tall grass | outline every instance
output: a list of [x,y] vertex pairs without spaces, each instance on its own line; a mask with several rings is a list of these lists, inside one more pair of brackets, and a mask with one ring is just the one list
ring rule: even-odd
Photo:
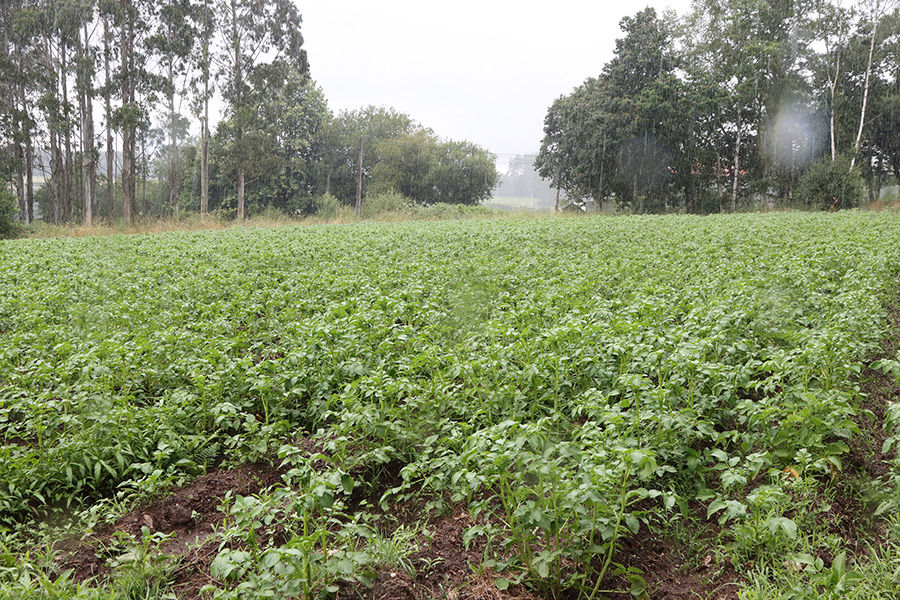
[[216,214],[204,216],[192,213],[177,219],[173,218],[138,219],[129,225],[119,220],[97,220],[90,226],[82,224],[55,224],[38,221],[22,228],[22,237],[37,239],[64,237],[79,237],[221,230],[233,228],[269,228],[287,226],[299,226],[347,224],[359,221],[386,222],[431,221],[470,219],[489,220],[528,217],[535,217],[534,213],[529,212],[501,211],[479,206],[453,205],[442,204],[426,207],[411,205],[391,205],[383,206],[365,207],[361,220],[357,219],[353,207],[341,206],[336,210],[301,217],[289,215],[275,210],[266,210],[241,222]]

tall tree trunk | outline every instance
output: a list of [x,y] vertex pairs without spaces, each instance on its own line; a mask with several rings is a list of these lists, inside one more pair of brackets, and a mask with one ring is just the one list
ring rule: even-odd
[[[10,121],[12,132],[12,143],[14,155],[14,171],[16,194],[20,220],[24,222],[27,217],[25,202],[25,178],[24,171],[25,167],[23,138],[26,134],[24,130],[23,108],[19,104],[19,97],[18,88],[20,84],[11,82],[8,87],[8,95],[4,102],[12,114]],[[0,40],[6,51],[6,40]],[[10,58],[4,55],[4,59]]]
[[34,187],[33,180],[34,158],[33,142],[29,131],[26,137],[25,148],[25,175],[26,179],[25,190],[25,201],[27,213],[26,222],[30,224],[34,221]]
[[836,160],[837,151],[836,142],[836,131],[835,114],[836,92],[840,69],[841,57],[839,52],[837,57],[834,78],[832,79],[830,69],[829,72],[830,104],[829,108],[830,130],[830,142],[832,163]]
[[716,180],[716,185],[718,208],[720,213],[724,212],[723,201],[724,193],[722,177],[722,158],[717,147],[716,154],[716,160],[715,164],[716,174],[715,178]]
[[122,125],[122,177],[123,199],[123,221],[127,224],[132,223],[136,197],[135,144],[136,125],[134,111],[135,99],[135,88],[133,68],[133,55],[134,33],[130,15],[126,15],[122,25],[121,40],[122,99],[123,107],[126,111],[125,121]]
[[147,182],[148,166],[146,152],[146,131],[142,129],[139,137],[140,143],[140,162],[141,188],[142,192],[141,203],[144,215],[150,215],[150,208],[147,199]]
[[[14,173],[17,202],[20,220],[24,221],[26,217],[25,204],[24,162],[23,131],[24,125],[23,121],[24,107],[19,106],[19,95],[18,90],[23,84],[17,79],[6,82],[5,89],[6,95],[2,100],[2,110],[9,113],[9,118],[7,122],[11,129],[11,144],[14,156]],[[20,52],[17,45],[14,52],[8,34],[12,32],[10,27],[0,26],[0,62],[5,66],[19,63]],[[11,8],[4,3],[0,8],[0,16],[4,23],[11,21]]]
[[242,222],[245,217],[245,158],[243,122],[244,107],[242,101],[243,75],[241,60],[241,41],[238,29],[237,5],[236,0],[231,0],[232,26],[232,39],[234,55],[234,87],[236,116],[235,120],[237,160],[237,219]]
[[91,74],[84,63],[88,58],[89,37],[88,26],[85,22],[83,31],[84,35],[83,45],[78,37],[78,51],[80,59],[78,73],[78,84],[81,108],[82,132],[82,167],[84,224],[90,227],[93,223],[93,213],[96,179],[93,110],[91,78]]
[[201,214],[204,218],[209,213],[209,174],[208,170],[209,128],[209,72],[210,68],[209,59],[209,38],[211,37],[208,2],[204,2],[204,8],[203,65],[204,89],[202,129],[201,134],[201,201],[200,206]]
[[68,82],[66,44],[61,37],[59,48],[61,70],[60,74],[62,94],[62,128],[64,156],[63,199],[64,197],[63,218],[66,222],[71,221],[73,214],[73,191],[74,169],[72,147],[72,117],[68,100]]
[[204,116],[202,124],[201,161],[201,215],[205,217],[209,211],[209,162],[208,158],[209,152],[209,131],[208,127],[209,117],[209,84],[207,79],[205,86],[204,111]]
[[[33,151],[31,138],[33,129],[26,93],[26,84],[24,80],[20,80],[15,87],[14,92],[18,97],[12,103],[18,105],[19,113],[16,123],[20,136],[18,147],[21,154],[21,172],[23,176],[21,199],[21,218],[23,222],[30,224],[33,220],[33,179],[31,170],[33,166]],[[20,73],[25,74],[25,63],[21,46],[17,44],[15,50],[16,63]]]
[[45,71],[48,77],[45,91],[50,98],[50,103],[45,116],[47,121],[50,152],[50,179],[47,183],[50,193],[51,207],[49,216],[53,224],[58,225],[61,221],[61,215],[63,179],[63,161],[59,143],[60,120],[58,75],[52,49],[52,35],[49,31],[44,34],[43,58]]
[[237,202],[238,220],[242,222],[244,220],[245,198],[245,184],[244,180],[245,174],[243,168],[240,166],[237,174]]
[[[26,195],[25,191],[24,156],[24,146],[18,138],[15,143],[15,157],[16,167],[15,169],[16,181],[15,181],[20,220],[27,223],[27,210],[25,197]],[[21,130],[16,124],[16,137],[21,136]]]
[[54,119],[50,126],[51,130],[49,135],[50,151],[50,169],[51,173],[49,184],[51,192],[51,217],[53,224],[58,225],[61,223],[61,217],[62,199],[61,194],[63,163],[61,152],[59,145],[58,134],[55,130],[59,123]]
[[739,107],[737,119],[737,128],[735,148],[733,163],[733,176],[731,202],[731,212],[735,213],[737,209],[737,201],[739,182],[740,160],[740,153],[742,137],[742,121]]
[[873,185],[870,191],[870,204],[880,200],[881,196],[881,191],[883,183],[884,165],[884,154],[880,152],[877,161],[877,168],[875,171]]
[[863,134],[867,109],[870,79],[873,61],[877,30],[879,22],[881,9],[881,0],[876,0],[873,6],[872,17],[872,28],[870,36],[870,44],[864,82],[862,103],[860,115],[859,125],[853,148],[851,159],[851,169],[855,167],[856,160],[858,155]]
[[[24,161],[22,110],[19,105],[19,98],[18,89],[20,85],[19,81],[8,81],[3,88],[6,93],[2,100],[2,110],[8,113],[8,119],[7,123],[11,130],[11,143],[14,159],[14,174],[16,194],[20,220],[25,221]],[[0,62],[5,66],[14,64],[10,42],[8,38],[9,28],[0,25]],[[7,23],[11,18],[11,12],[6,5],[0,5],[0,17]]]
[[[364,148],[364,136],[360,136],[360,143],[357,173],[357,186],[355,212],[356,218],[360,218],[361,214],[362,194],[363,172]],[[557,212],[558,210],[558,200],[557,202]]]
[[[820,33],[825,45],[826,73],[828,82],[830,147],[832,162],[836,160],[837,153],[836,132],[836,112],[837,90],[841,72],[842,50],[845,38],[845,12],[839,0],[834,6],[838,20],[836,24],[828,23]],[[838,36],[835,46],[832,48],[830,35],[836,30]],[[829,63],[833,52],[834,54],[834,67]],[[824,7],[829,6],[833,0],[825,0]],[[820,5],[817,7],[820,12],[827,9]]]
[[179,174],[179,152],[176,128],[176,119],[174,89],[174,65],[171,53],[168,60],[168,76],[170,84],[172,87],[169,94],[170,146],[169,198],[169,204],[173,212],[173,216],[177,220],[179,216],[179,207],[178,203],[180,175]]
[[104,89],[105,103],[106,135],[106,158],[107,180],[107,204],[108,216],[112,218],[115,199],[114,189],[115,185],[115,171],[114,155],[115,151],[112,127],[112,118],[111,97],[112,93],[111,76],[111,33],[108,15],[104,19],[104,47],[105,81]]

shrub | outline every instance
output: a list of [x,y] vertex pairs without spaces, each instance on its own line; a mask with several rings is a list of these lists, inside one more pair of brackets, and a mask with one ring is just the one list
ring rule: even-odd
[[315,215],[320,218],[325,219],[333,219],[337,217],[342,208],[342,204],[339,199],[330,193],[323,194],[315,199]]
[[400,214],[409,213],[413,205],[413,201],[396,191],[390,191],[367,196],[362,203],[361,213],[363,218],[371,218],[390,213]]
[[829,157],[824,158],[810,167],[800,179],[797,194],[801,203],[811,210],[838,210],[858,207],[863,193],[863,180],[857,171],[851,168],[851,161],[844,156],[838,156],[834,161]]
[[17,236],[19,231],[18,214],[18,209],[15,196],[7,190],[5,185],[0,182],[0,239],[9,239]]

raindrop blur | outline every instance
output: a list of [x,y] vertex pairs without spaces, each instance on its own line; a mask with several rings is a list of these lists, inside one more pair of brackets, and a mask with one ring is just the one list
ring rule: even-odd
[[788,102],[782,105],[772,122],[772,126],[767,141],[764,145],[763,150],[765,156],[775,167],[783,169],[802,169],[822,155],[827,132],[816,113],[806,105],[798,102]]
[[618,156],[619,174],[627,181],[638,178],[641,186],[646,189],[652,189],[660,186],[667,182],[670,176],[668,168],[671,163],[671,152],[652,135],[647,134],[629,139],[623,143]]

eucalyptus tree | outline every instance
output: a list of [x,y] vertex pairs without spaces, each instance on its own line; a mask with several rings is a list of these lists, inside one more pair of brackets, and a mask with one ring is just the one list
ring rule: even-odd
[[[54,222],[73,221],[90,209],[80,199],[91,202],[93,197],[93,111],[91,106],[93,67],[91,63],[94,0],[47,0],[30,3],[21,3],[18,18],[14,20],[14,27],[22,35],[27,36],[39,59],[40,68],[30,70],[28,83],[38,98],[37,106],[45,124],[45,136],[41,136],[49,148],[50,170],[48,215]],[[79,180],[84,184],[80,190],[77,184]]]
[[863,2],[864,21],[869,30],[868,37],[868,52],[863,80],[862,99],[860,108],[857,132],[853,144],[851,152],[851,169],[855,164],[861,150],[868,106],[871,80],[873,76],[873,70],[876,60],[876,49],[878,45],[879,27],[882,21],[892,10],[896,10],[899,3],[895,0],[867,0]]
[[[7,193],[5,189],[12,177],[16,162],[13,156],[19,153],[14,133],[15,129],[15,118],[12,114],[15,109],[17,95],[14,85],[6,79],[6,75],[13,72],[9,31],[6,27],[0,27],[0,194]],[[8,6],[0,5],[0,17],[5,22],[12,18],[12,13]]]
[[114,110],[113,98],[118,93],[115,76],[116,72],[115,32],[119,9],[119,0],[98,0],[97,12],[98,24],[102,26],[102,47],[103,81],[96,91],[103,97],[103,107],[105,138],[105,165],[106,179],[105,208],[108,218],[113,215],[116,201],[115,196],[116,166],[116,146],[115,142],[116,116]]
[[159,59],[159,52],[154,43],[152,26],[157,23],[159,4],[150,0],[101,0],[100,17],[103,22],[105,82],[102,87],[107,115],[107,168],[109,180],[108,200],[112,199],[112,186],[115,169],[112,131],[116,130],[121,137],[121,163],[122,219],[127,223],[135,219],[138,169],[147,161],[138,143],[146,137],[151,111],[164,87],[164,78],[153,72],[153,63]]
[[733,153],[729,171],[731,182],[731,209],[736,209],[743,191],[742,180],[766,182],[763,188],[771,187],[782,198],[789,197],[791,187],[805,161],[816,158],[814,144],[798,138],[805,132],[791,130],[795,117],[808,121],[815,110],[807,76],[815,30],[810,19],[821,0],[695,0],[687,20],[684,38],[688,64],[708,73],[723,86],[729,97],[720,109],[724,117],[723,134],[728,136]]
[[97,27],[94,2],[90,0],[80,0],[73,5],[75,23],[77,27],[74,36],[76,50],[75,61],[76,90],[78,95],[81,129],[81,165],[83,221],[89,227],[93,220],[95,203],[97,154],[95,144],[93,99],[96,92],[94,81],[96,66],[97,49],[94,44]]
[[200,200],[200,209],[201,215],[206,216],[209,210],[209,140],[210,136],[209,117],[209,107],[213,89],[213,80],[211,41],[216,28],[214,7],[209,0],[203,0],[197,7],[197,28],[200,38],[200,51],[196,66],[195,76],[191,83],[195,89],[194,98],[196,111],[200,116],[201,129],[200,134],[200,179],[201,183]]
[[289,64],[298,72],[304,74],[308,72],[306,52],[302,47],[303,39],[300,31],[301,17],[295,4],[290,0],[217,0],[217,18],[223,51],[217,56],[224,85],[221,90],[226,104],[227,117],[231,124],[235,165],[237,208],[237,220],[245,219],[246,176],[250,155],[247,139],[253,105],[252,73],[263,64],[280,62]]
[[[729,138],[720,147],[731,147],[728,168],[719,165],[720,173],[727,173],[730,178],[730,207],[732,212],[737,209],[742,171],[748,150],[756,141],[753,137],[758,134],[762,108],[759,95],[761,74],[765,63],[764,43],[758,33],[757,22],[760,16],[758,0],[694,0],[691,13],[686,17],[683,40],[687,63],[692,72],[717,83],[720,88],[720,104],[714,108],[722,136]],[[724,158],[720,151],[717,163]]]
[[48,191],[49,205],[44,216],[56,224],[61,222],[63,215],[63,207],[67,193],[62,138],[66,128],[64,121],[66,111],[60,92],[61,70],[61,58],[64,46],[59,31],[59,17],[57,2],[41,2],[30,11],[22,11],[20,25],[27,32],[36,48],[36,57],[41,67],[35,71],[35,79],[37,99],[37,107],[44,120],[50,177],[46,180],[45,185]]
[[116,79],[119,85],[121,105],[113,115],[114,122],[122,135],[122,163],[121,178],[123,199],[122,208],[122,217],[124,222],[128,223],[132,221],[135,207],[136,189],[136,138],[142,115],[137,99],[137,92],[140,60],[136,55],[140,50],[140,35],[145,26],[146,21],[142,19],[140,0],[120,0],[119,9],[115,14],[119,31],[118,45],[120,53],[119,68]]
[[200,29],[199,23],[204,15],[201,11],[201,7],[190,0],[167,0],[156,5],[158,12],[154,30],[147,40],[147,48],[159,55],[163,73],[161,82],[166,102],[164,121],[167,135],[168,171],[167,184],[169,209],[177,219],[179,212],[178,199],[180,194],[181,176],[179,160],[180,152],[179,143],[187,134],[189,122],[181,113],[179,104],[186,95],[191,73],[191,62],[189,58],[193,52]]
[[36,65],[35,24],[37,12],[35,7],[24,1],[0,3],[0,144],[3,154],[2,161],[3,177],[14,183],[17,199],[19,219],[27,223],[34,219],[34,193],[33,174],[35,153],[33,138],[36,128],[33,97]]
[[[92,134],[90,125],[85,122],[94,115],[85,112],[85,77],[82,68],[87,52],[82,36],[90,33],[84,26],[92,19],[93,5],[92,0],[33,0],[7,4],[3,25],[13,43],[13,60],[7,64],[13,71],[3,76],[16,90],[15,109],[12,113],[19,142],[17,152],[22,171],[21,183],[17,182],[22,220],[31,221],[34,215],[33,173],[35,169],[35,154],[49,158],[49,178],[46,182],[48,203],[43,216],[57,223],[75,218],[80,209],[75,202],[84,192],[76,189],[75,161],[78,147],[85,145],[85,132]],[[80,141],[74,138],[77,128],[82,132]],[[35,153],[35,143],[43,148],[43,152]],[[89,168],[87,180],[91,180]]]
[[852,162],[867,181],[870,200],[875,201],[880,193],[884,176],[896,171],[893,166],[898,160],[896,156],[898,149],[897,133],[900,122],[900,81],[900,12],[896,9],[879,17],[873,51],[871,34],[873,27],[868,16],[863,15],[846,49],[847,76],[840,82],[844,108],[841,121],[844,132],[843,142]]
[[72,221],[75,189],[74,180],[73,136],[75,117],[75,106],[70,100],[70,80],[69,76],[73,60],[74,39],[78,32],[78,7],[76,3],[59,0],[55,4],[54,11],[55,17],[50,35],[56,37],[57,51],[55,58],[58,71],[55,76],[55,82],[58,86],[59,123],[58,121],[59,147],[62,157],[61,188],[61,209],[60,220]]
[[829,145],[831,161],[837,160],[838,148],[837,116],[842,107],[842,97],[839,93],[842,79],[847,75],[846,53],[849,40],[857,14],[855,4],[846,5],[840,0],[817,0],[812,22],[816,38],[822,45],[823,51],[812,54],[810,58],[814,90],[819,90],[828,113]]

